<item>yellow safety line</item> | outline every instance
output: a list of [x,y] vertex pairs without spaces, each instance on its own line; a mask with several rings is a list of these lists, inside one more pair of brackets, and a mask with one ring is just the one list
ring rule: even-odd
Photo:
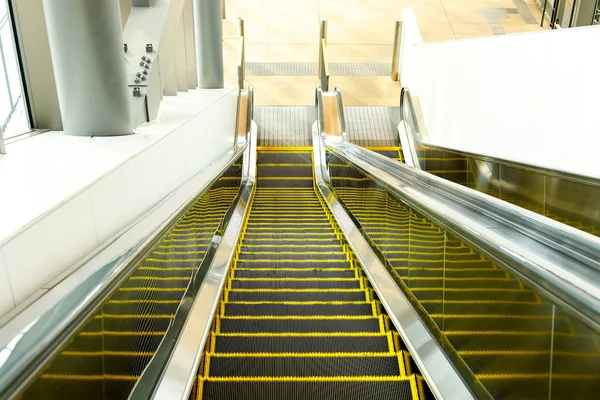
[[164,319],[168,318],[169,319],[174,317],[174,314],[146,314],[142,315],[134,314],[102,314],[94,317],[94,319],[100,319],[104,318],[113,319],[130,319],[135,318],[156,319]]
[[124,288],[122,287],[117,290],[125,292],[134,291],[146,291],[167,292],[171,292],[184,291],[187,289],[185,288],[156,288],[142,287],[138,287]]
[[347,260],[332,260],[310,259],[295,259],[291,260],[269,259],[240,259],[239,261],[246,263],[267,263],[271,262],[276,263],[334,263],[343,262]]
[[546,373],[534,374],[529,374],[523,373],[525,374],[476,374],[476,378],[485,380],[502,379],[525,379],[540,378],[565,379],[600,379],[600,374],[562,374],[554,373],[550,374]]
[[410,382],[411,392],[412,400],[419,400],[419,393],[416,381],[416,379],[415,375],[411,375],[409,378]]
[[164,336],[166,333],[166,331],[147,332],[127,331],[98,331],[96,332],[80,332],[79,335],[82,336]]
[[163,300],[143,299],[139,299],[135,300],[110,300],[106,303],[111,304],[179,304],[181,300]]
[[600,356],[600,352],[591,353],[589,352],[577,352],[541,350],[540,351],[530,350],[482,350],[480,351],[471,350],[467,351],[458,351],[457,354],[464,356],[487,356],[485,355],[494,356],[504,355],[517,356],[521,355],[523,356],[552,354],[557,355],[579,357],[588,357],[592,358]]
[[229,290],[231,292],[332,292],[351,292],[355,293],[364,292],[364,289],[355,289],[357,288],[349,289],[327,288],[326,289],[312,288],[283,288],[279,289],[261,288],[255,288],[251,289],[243,288],[234,288]]
[[286,376],[282,377],[274,376],[261,376],[257,377],[253,376],[242,377],[236,376],[234,377],[226,376],[224,377],[209,377],[205,378],[205,381],[240,382],[316,382],[355,382],[375,381],[379,382],[384,381],[409,381],[411,378],[398,376],[313,376],[309,377],[299,376]]
[[282,153],[288,152],[291,153],[307,153],[305,154],[312,153],[312,146],[291,146],[287,147],[283,146],[257,146],[257,150],[261,152]]
[[291,278],[293,277],[279,278],[264,277],[260,278],[235,278],[232,280],[239,281],[357,281],[357,278],[347,278],[325,277],[320,278],[316,277],[305,277]]
[[371,302],[363,301],[229,301],[224,304],[238,304],[259,305],[263,304],[274,305],[362,305],[371,304]]
[[197,268],[193,267],[157,267],[143,266],[138,267],[138,271],[142,270],[145,271],[190,271],[197,270]]
[[353,269],[349,267],[343,268],[333,267],[327,268],[329,267],[320,267],[309,266],[301,268],[276,268],[278,267],[272,268],[249,268],[237,267],[232,270],[235,271],[296,271],[300,272],[305,271],[322,271],[326,272],[331,271],[353,271]]
[[328,320],[374,320],[378,318],[371,315],[300,315],[261,315],[257,316],[249,315],[244,315],[242,316],[221,316],[221,319],[238,320],[303,320],[307,319]]
[[260,332],[238,333],[225,333],[222,332],[215,335],[217,336],[234,337],[360,337],[364,336],[373,337],[380,337],[385,336],[385,333],[379,332]]
[[396,355],[388,352],[360,352],[354,353],[344,352],[320,353],[322,352],[308,353],[298,353],[287,352],[283,353],[210,353],[211,358],[231,358],[254,357],[259,357],[272,358],[279,357],[283,358],[306,357],[324,358],[325,357],[392,357]]
[[155,281],[189,281],[190,277],[164,277],[144,276],[133,276],[129,278],[129,280],[134,281],[140,280]]

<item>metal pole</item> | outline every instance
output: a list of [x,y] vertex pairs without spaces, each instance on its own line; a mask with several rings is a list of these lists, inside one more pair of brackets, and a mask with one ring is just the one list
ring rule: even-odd
[[245,52],[245,26],[243,18],[238,18],[238,22],[237,31],[239,37],[241,41],[240,44],[240,53],[238,57],[238,84],[240,89],[243,89],[244,87],[246,73]]
[[219,0],[194,0],[194,11],[196,43],[196,54],[198,69],[198,79],[200,88],[207,89],[224,88],[223,56],[221,6]]
[[541,22],[540,27],[543,27],[544,20],[545,18],[545,14],[547,6],[548,0],[544,0],[544,4],[543,6],[541,18]]
[[399,72],[400,54],[402,35],[402,21],[396,19],[395,23],[394,40],[393,48],[392,65],[391,78],[394,82],[399,80]]
[[226,19],[226,0],[221,0],[221,17],[222,19]]
[[321,81],[321,89],[324,91],[328,91],[328,74],[326,62],[327,31],[327,20],[323,19],[320,24],[319,54],[318,67],[318,77]]
[[106,136],[132,134],[134,129],[131,116],[130,99],[132,95],[128,89],[127,75],[123,47],[122,30],[119,6],[118,1],[43,0],[44,11],[62,121],[65,134],[83,136]]
[[4,141],[4,137],[2,128],[0,126],[0,154],[6,154],[6,149]]

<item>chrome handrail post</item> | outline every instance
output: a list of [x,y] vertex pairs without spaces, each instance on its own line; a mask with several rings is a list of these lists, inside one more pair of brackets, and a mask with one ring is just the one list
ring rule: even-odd
[[246,73],[245,52],[245,26],[243,18],[238,18],[237,33],[240,39],[238,58],[238,85],[241,91],[244,87]]
[[320,24],[319,54],[318,76],[321,82],[321,87],[323,91],[328,91],[329,81],[329,77],[327,57],[327,20],[323,19]]
[[0,126],[0,154],[6,154],[6,149],[4,141],[4,136],[2,128]]
[[392,62],[391,71],[391,79],[394,81],[399,81],[399,74],[400,52],[401,48],[402,34],[403,24],[401,20],[396,20],[395,23],[394,37],[393,50]]

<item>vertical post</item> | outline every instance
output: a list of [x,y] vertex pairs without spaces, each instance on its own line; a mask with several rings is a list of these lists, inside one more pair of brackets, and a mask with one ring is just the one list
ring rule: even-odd
[[207,89],[224,88],[224,82],[223,59],[222,28],[221,9],[220,0],[194,0],[194,9],[196,44],[196,54],[198,69],[198,79],[200,88]]
[[244,19],[238,18],[237,34],[240,38],[238,61],[238,85],[240,90],[244,88],[245,78],[246,63],[245,62],[245,30]]
[[222,19],[226,19],[226,0],[221,0],[221,17]]
[[392,63],[391,78],[394,82],[399,80],[399,71],[400,55],[402,36],[402,21],[396,19],[395,24],[394,39],[393,50]]
[[6,150],[4,140],[4,136],[2,128],[0,126],[0,155],[2,154],[6,154]]
[[84,136],[106,136],[132,134],[134,127],[132,121],[130,106],[130,98],[134,94],[129,91],[123,46],[122,31],[119,5],[118,1],[95,1],[43,0],[44,11],[60,109],[65,134]]
[[327,48],[326,50],[327,40],[327,20],[323,19],[320,24],[319,54],[318,69],[318,76],[321,82],[321,89],[324,91],[328,91],[328,76],[326,56]]

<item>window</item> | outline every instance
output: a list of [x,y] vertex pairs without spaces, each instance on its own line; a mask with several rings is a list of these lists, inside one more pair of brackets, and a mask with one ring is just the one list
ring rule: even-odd
[[5,0],[0,0],[0,111],[0,125],[4,133],[4,138],[9,138],[30,131],[27,114],[23,97],[18,63],[13,38],[13,32],[11,28],[10,19]]

